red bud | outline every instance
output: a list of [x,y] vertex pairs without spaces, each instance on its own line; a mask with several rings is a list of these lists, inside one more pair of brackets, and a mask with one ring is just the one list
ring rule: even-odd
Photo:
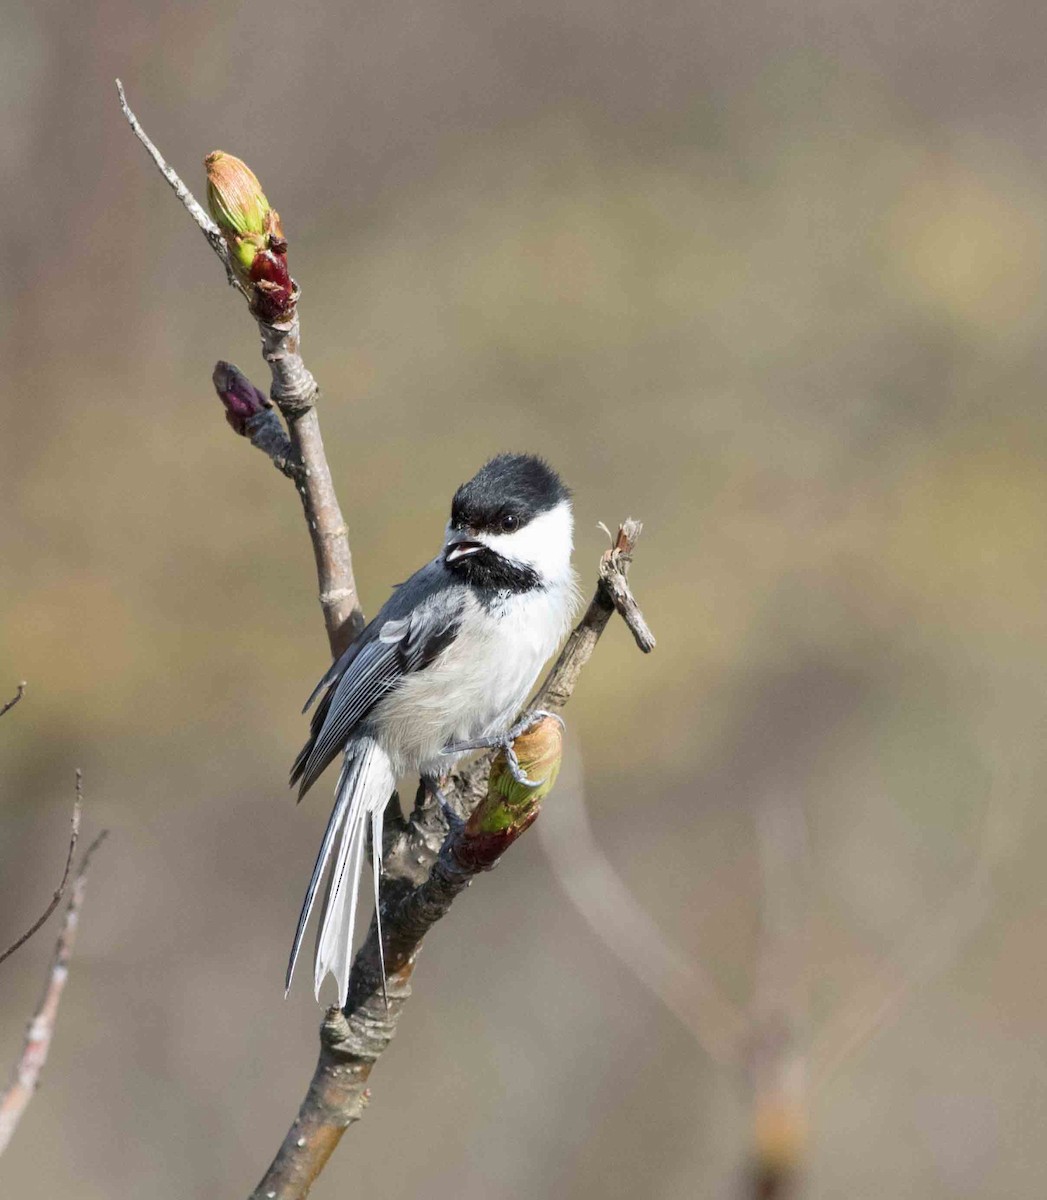
[[254,307],[258,315],[271,322],[279,320],[290,315],[296,298],[294,284],[288,272],[285,241],[276,243],[283,246],[283,252],[272,249],[259,251],[255,256],[249,272],[250,279],[255,285]]

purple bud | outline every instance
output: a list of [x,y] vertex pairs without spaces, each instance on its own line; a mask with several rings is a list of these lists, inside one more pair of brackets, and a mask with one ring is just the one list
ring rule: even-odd
[[272,405],[270,399],[252,384],[235,365],[220,360],[216,365],[212,377],[215,389],[226,410],[226,418],[231,427],[242,436],[247,436],[247,421]]

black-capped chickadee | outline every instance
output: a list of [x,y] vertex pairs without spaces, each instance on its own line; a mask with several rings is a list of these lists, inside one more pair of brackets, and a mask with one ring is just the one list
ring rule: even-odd
[[300,797],[340,753],[345,754],[333,807],[304,901],[287,970],[288,989],[322,875],[332,865],[317,938],[314,979],[317,997],[327,973],[335,975],[340,1006],[346,1003],[359,882],[370,824],[375,903],[378,908],[384,810],[400,776],[418,774],[437,797],[438,781],[467,749],[506,738],[542,667],[565,635],[577,603],[577,585],[571,565],[572,519],[569,491],[549,465],[531,455],[503,454],[494,458],[454,494],[443,551],[397,588],[384,606],[321,680],[305,708],[324,692],[311,721],[311,736],[292,767],[291,783],[300,782]]

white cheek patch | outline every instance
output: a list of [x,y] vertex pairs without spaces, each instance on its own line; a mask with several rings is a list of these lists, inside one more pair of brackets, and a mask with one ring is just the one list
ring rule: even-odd
[[569,502],[563,501],[555,507],[537,516],[521,529],[513,532],[498,534],[484,533],[477,538],[504,558],[532,567],[545,577],[556,579],[569,572],[573,538],[573,520]]

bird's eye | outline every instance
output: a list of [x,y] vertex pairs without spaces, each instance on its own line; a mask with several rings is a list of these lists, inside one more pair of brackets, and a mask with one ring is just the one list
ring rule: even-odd
[[513,514],[508,514],[501,519],[501,529],[506,532],[511,532],[517,529],[520,524],[520,518]]

